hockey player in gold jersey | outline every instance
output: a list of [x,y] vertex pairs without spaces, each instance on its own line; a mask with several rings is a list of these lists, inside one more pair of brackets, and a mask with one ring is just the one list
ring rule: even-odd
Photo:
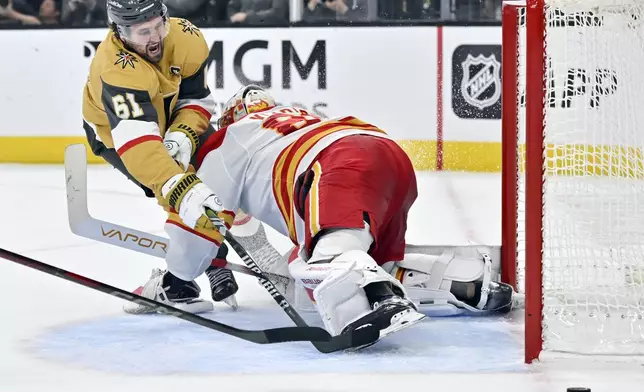
[[[155,270],[147,284],[140,289],[142,295],[169,303],[188,311],[199,312],[212,310],[212,303],[199,299],[200,289],[193,279],[205,272],[211,281],[212,296],[215,301],[225,300],[234,305],[234,294],[238,288],[231,271],[210,266],[212,259],[225,258],[227,252],[222,235],[231,224],[232,214],[225,211],[215,194],[196,176],[190,163],[202,139],[211,130],[210,119],[214,109],[214,101],[207,85],[205,72],[208,46],[200,30],[187,20],[169,17],[162,0],[107,0],[107,9],[111,30],[97,49],[83,94],[83,125],[92,150],[142,188],[148,197],[156,197],[160,205],[169,212],[165,228],[171,240],[166,259],[168,271]],[[205,208],[217,211],[219,219],[207,218]],[[144,312],[146,308],[136,305],[125,310],[133,313]]]

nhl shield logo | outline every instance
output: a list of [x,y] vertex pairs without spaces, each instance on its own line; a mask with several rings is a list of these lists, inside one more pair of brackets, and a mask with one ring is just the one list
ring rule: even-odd
[[461,92],[464,99],[467,103],[480,109],[484,109],[495,104],[499,99],[501,94],[500,71],[500,63],[493,54],[487,57],[482,55],[474,56],[468,54],[466,60],[461,63],[463,72],[461,84]]

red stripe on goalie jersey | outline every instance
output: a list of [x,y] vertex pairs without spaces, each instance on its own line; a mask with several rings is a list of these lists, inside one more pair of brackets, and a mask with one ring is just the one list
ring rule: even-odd
[[215,132],[207,138],[204,142],[198,149],[195,156],[196,164],[197,171],[201,166],[204,160],[208,153],[220,147],[224,140],[227,133],[228,128],[226,127]]
[[341,119],[324,123],[317,127],[309,131],[282,151],[275,162],[273,169],[273,189],[274,195],[281,213],[287,225],[289,236],[293,243],[297,245],[297,234],[295,225],[294,190],[294,186],[297,168],[299,164],[306,154],[321,140],[325,137],[333,133],[349,129],[356,129],[372,131],[385,134],[385,132],[374,126],[363,122],[353,117],[346,117]]

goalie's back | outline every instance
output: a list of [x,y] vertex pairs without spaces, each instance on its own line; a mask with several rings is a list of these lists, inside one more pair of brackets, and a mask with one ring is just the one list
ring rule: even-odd
[[198,151],[199,176],[220,198],[226,209],[234,210],[241,209],[288,236],[289,232],[283,210],[290,209],[293,204],[293,189],[298,176],[307,169],[321,151],[342,137],[358,134],[368,134],[388,138],[385,132],[374,126],[363,122],[353,117],[341,117],[324,120],[300,108],[281,106],[251,113],[218,131]]

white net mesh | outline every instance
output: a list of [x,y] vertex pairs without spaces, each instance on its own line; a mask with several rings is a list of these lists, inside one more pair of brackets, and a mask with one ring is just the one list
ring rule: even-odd
[[[640,100],[644,93],[644,0],[547,0],[544,38],[547,63],[545,118],[545,165],[543,219],[543,337],[545,350],[599,354],[644,354],[644,108]],[[524,216],[525,206],[523,174],[519,173],[518,266],[520,289],[524,290],[525,242]],[[525,92],[525,27],[520,29],[519,60],[519,93]],[[519,161],[524,163],[525,109],[519,110]]]

